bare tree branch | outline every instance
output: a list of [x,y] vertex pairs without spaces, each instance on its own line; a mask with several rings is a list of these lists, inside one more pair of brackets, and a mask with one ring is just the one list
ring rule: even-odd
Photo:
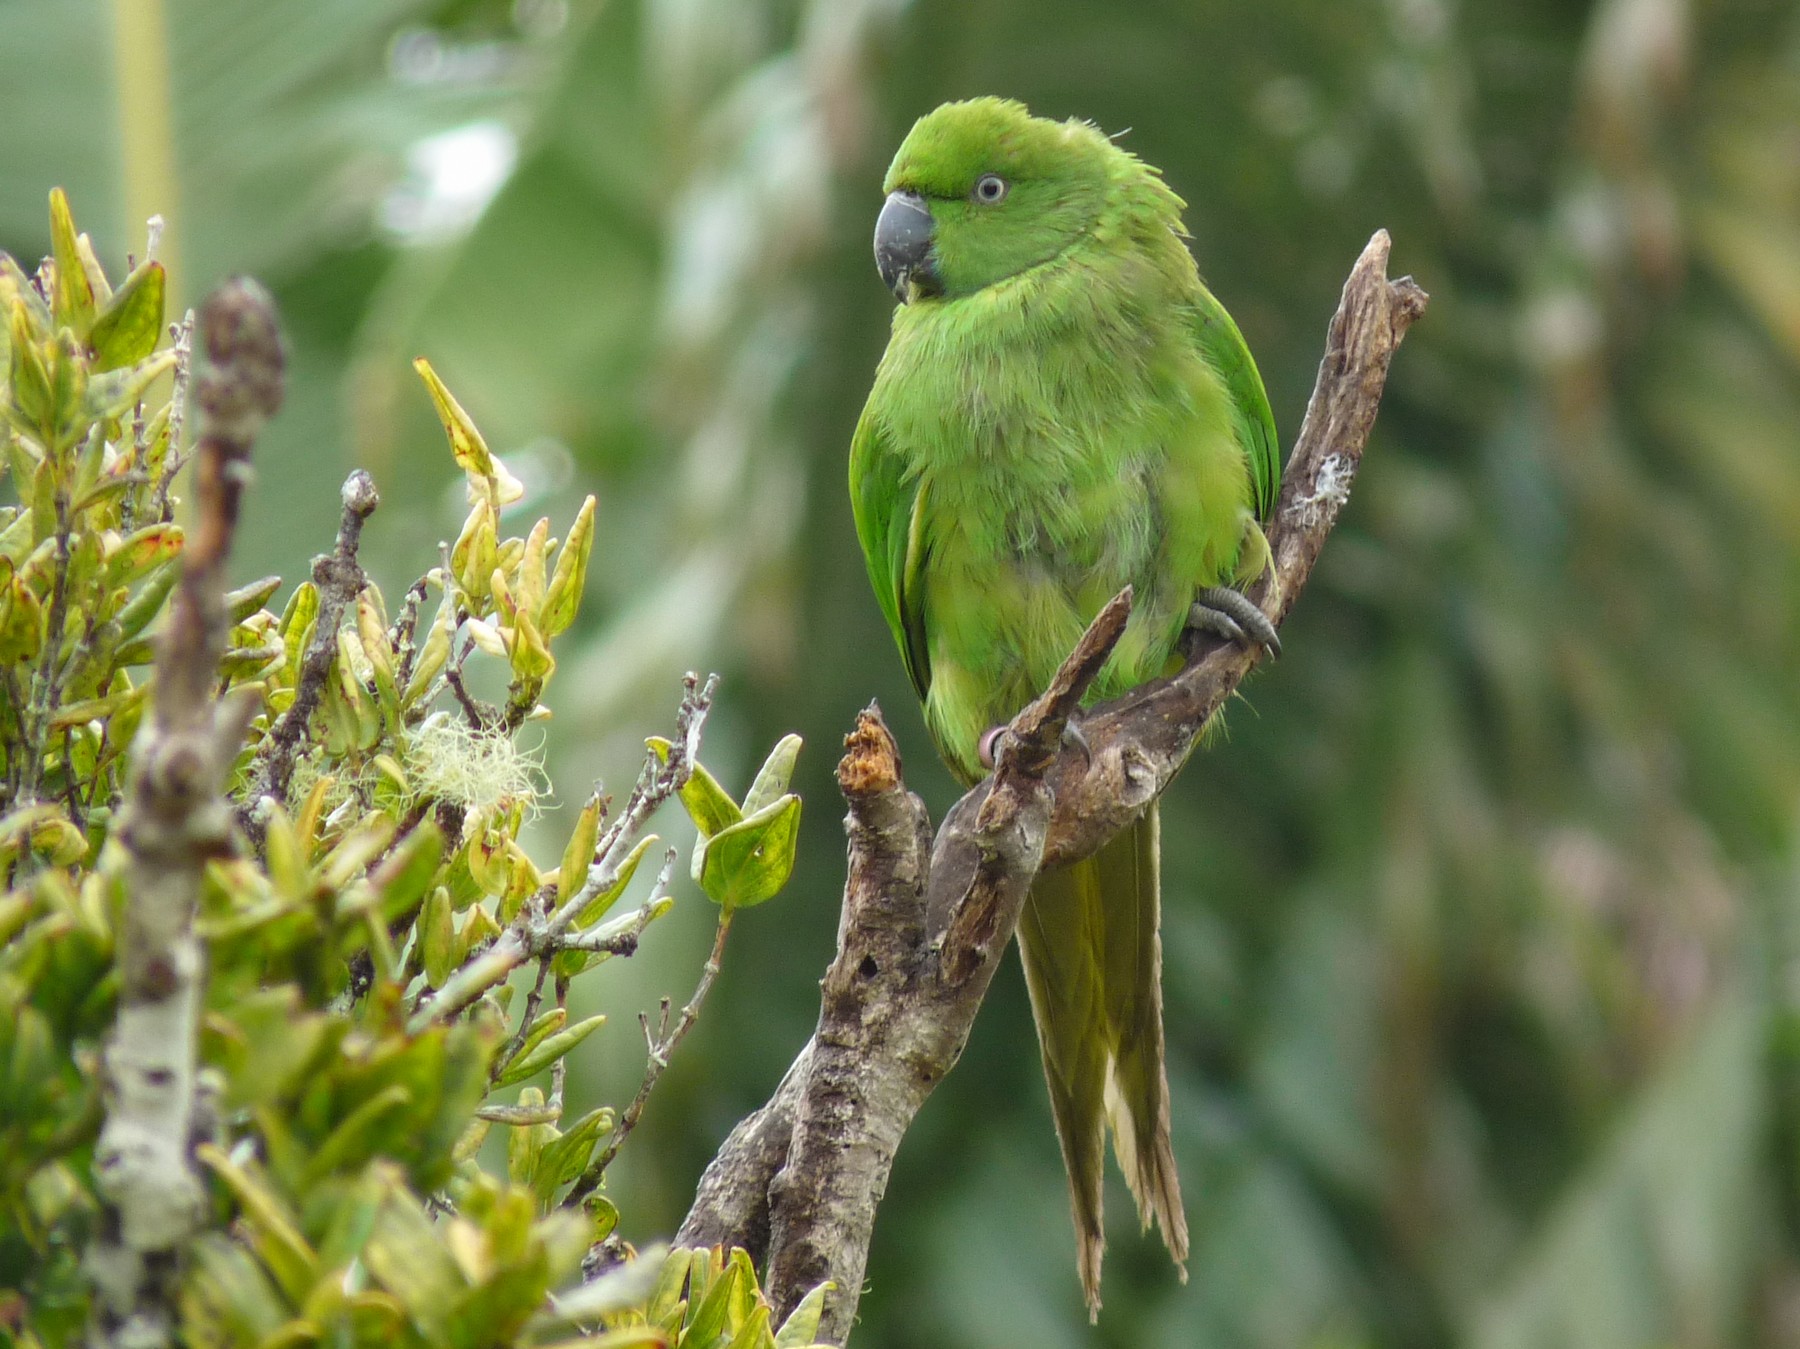
[[[929,1093],[955,1064],[1037,870],[1090,856],[1142,813],[1189,757],[1207,721],[1258,659],[1259,652],[1198,639],[1185,669],[1083,714],[1085,749],[1060,750],[1062,728],[1123,626],[1129,593],[1103,611],[1045,695],[1014,720],[995,774],[953,806],[931,844],[925,807],[904,787],[899,758],[876,708],[862,713],[838,775],[849,805],[850,859],[837,956],[823,982],[820,1025],[769,1103],[738,1126],[709,1167],[676,1240],[684,1244],[740,1244],[768,1261],[768,1294],[782,1316],[822,1279],[834,1280],[819,1338],[841,1344],[853,1323],[876,1211],[900,1140]],[[1387,280],[1388,236],[1377,232],[1348,278],[1269,533],[1275,567],[1251,595],[1278,624],[1302,590],[1360,464],[1394,350],[1427,300],[1411,279]]]
[[351,473],[341,489],[342,513],[334,551],[313,559],[312,579],[319,592],[319,607],[312,640],[302,658],[292,705],[273,724],[257,751],[250,789],[245,794],[239,822],[260,852],[266,829],[263,812],[267,800],[284,803],[297,758],[304,744],[338,650],[338,634],[346,608],[353,606],[368,580],[357,558],[363,524],[379,505],[379,496],[372,476],[360,468]]
[[256,283],[239,279],[213,293],[200,318],[208,363],[196,387],[203,423],[197,450],[197,520],[184,551],[182,576],[158,653],[155,705],[136,752],[136,767],[119,833],[126,856],[121,877],[126,901],[118,947],[119,1008],[105,1057],[107,1117],[95,1153],[97,1182],[111,1209],[107,1235],[91,1249],[89,1266],[98,1293],[93,1341],[110,1345],[152,1346],[176,1343],[175,1297],[180,1249],[203,1217],[205,1192],[191,1155],[197,1126],[196,1060],[203,960],[192,926],[207,862],[230,851],[231,815],[222,790],[247,728],[251,699],[214,697],[215,671],[229,632],[224,566],[236,526],[254,438],[281,402],[284,356],[273,303]]

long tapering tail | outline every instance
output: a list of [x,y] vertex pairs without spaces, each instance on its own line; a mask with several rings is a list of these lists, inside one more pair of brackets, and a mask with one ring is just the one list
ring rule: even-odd
[[1114,1148],[1146,1229],[1155,1220],[1177,1265],[1185,1265],[1189,1242],[1171,1143],[1161,999],[1159,820],[1154,804],[1140,821],[1087,861],[1039,876],[1020,919],[1019,943],[1040,1041],[1052,1109],[1069,1178],[1080,1276],[1091,1315],[1097,1312],[1103,1251],[1103,1120],[1111,1126]]

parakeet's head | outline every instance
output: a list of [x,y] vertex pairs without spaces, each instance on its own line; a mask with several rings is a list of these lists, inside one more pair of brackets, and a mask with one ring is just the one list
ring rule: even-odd
[[966,295],[1052,259],[1095,226],[1110,182],[1120,171],[1150,173],[1088,123],[1034,118],[1021,103],[988,97],[942,105],[916,123],[897,152],[883,184],[889,195],[875,230],[875,257],[883,280],[901,301]]

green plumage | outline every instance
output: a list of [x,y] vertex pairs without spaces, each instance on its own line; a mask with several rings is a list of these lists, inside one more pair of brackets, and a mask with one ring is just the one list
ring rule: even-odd
[[[1259,525],[1272,509],[1279,473],[1274,429],[1263,385],[1237,327],[1199,279],[1180,220],[1181,201],[1150,168],[1085,123],[1032,119],[1020,104],[983,99],[943,106],[916,123],[890,167],[886,188],[929,216],[929,251],[911,270],[894,263],[902,303],[851,448],[850,483],[856,522],[874,587],[942,755],[965,783],[982,776],[978,740],[1037,695],[1102,605],[1129,582],[1137,600],[1125,635],[1091,693],[1101,700],[1169,670],[1198,590],[1253,579],[1269,556]],[[1170,1147],[1161,1019],[1157,823],[1154,811],[1090,862],[1040,877],[1020,925],[1020,942],[1071,1187],[1084,1289],[1098,1307],[1102,1119],[1111,1120],[1116,1150],[1146,1222],[1156,1219],[1176,1260],[1186,1258],[1186,1229]]]

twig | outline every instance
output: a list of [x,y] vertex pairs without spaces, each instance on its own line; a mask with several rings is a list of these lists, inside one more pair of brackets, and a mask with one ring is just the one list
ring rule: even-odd
[[157,483],[154,503],[155,519],[166,523],[174,518],[169,496],[175,478],[187,460],[182,447],[192,365],[192,340],[195,324],[195,313],[188,309],[179,323],[170,325],[175,363],[168,426],[168,441],[163,467]]
[[395,679],[397,687],[404,690],[410,681],[417,653],[415,639],[420,610],[428,591],[428,578],[422,577],[409,588],[403,601],[401,612],[389,634],[390,644],[394,647],[397,657]]
[[313,637],[302,659],[293,703],[273,724],[258,750],[250,778],[252,784],[239,811],[239,823],[259,850],[266,831],[263,815],[265,798],[284,803],[299,750],[306,739],[313,716],[318,707],[338,649],[338,631],[346,608],[353,604],[368,581],[357,557],[363,524],[380,504],[373,477],[359,468],[348,477],[341,491],[342,513],[334,553],[314,558],[312,577],[321,597]]
[[[1088,712],[1081,722],[1087,749],[1054,753],[1060,720],[1085,686],[1071,668],[1105,654],[1104,613],[1045,696],[1015,720],[996,773],[955,804],[932,842],[924,807],[904,786],[897,753],[876,708],[863,713],[838,775],[849,806],[851,850],[838,953],[823,983],[820,1026],[766,1106],[739,1125],[708,1168],[676,1240],[684,1244],[740,1245],[768,1259],[768,1293],[780,1317],[823,1278],[835,1281],[818,1338],[842,1344],[854,1320],[874,1219],[895,1151],[923,1100],[954,1065],[1036,870],[1089,856],[1139,816],[1189,756],[1208,719],[1257,660],[1256,653],[1215,643],[1199,645],[1183,671]],[[1391,355],[1427,300],[1411,279],[1387,280],[1388,236],[1378,231],[1349,276],[1269,534],[1274,575],[1252,594],[1278,623],[1298,596],[1348,493],[1376,413]]]
[[606,1143],[594,1155],[562,1202],[565,1207],[578,1206],[583,1198],[597,1188],[607,1169],[640,1119],[650,1097],[677,1048],[696,1023],[703,1004],[721,968],[723,952],[733,913],[727,908],[721,913],[712,947],[694,992],[672,1028],[668,1026],[669,1004],[665,997],[662,1004],[662,1019],[656,1036],[651,1040],[645,1021],[648,1048],[646,1070],[637,1092],[616,1123]]
[[182,1245],[203,1219],[206,1191],[190,1157],[196,1125],[196,1044],[204,961],[191,926],[208,860],[230,853],[231,819],[222,789],[248,724],[253,698],[212,698],[214,673],[230,628],[224,600],[225,561],[237,523],[253,440],[281,402],[284,357],[273,303],[255,283],[237,279],[213,293],[201,318],[208,362],[197,389],[203,420],[198,452],[196,527],[186,542],[181,580],[158,653],[154,712],[139,743],[136,765],[118,835],[123,845],[125,910],[118,944],[119,1008],[105,1056],[107,1117],[96,1149],[96,1181],[115,1218],[92,1249],[88,1268],[98,1294],[91,1341],[108,1346],[174,1345]]
[[445,668],[444,677],[455,698],[462,709],[472,729],[481,732],[489,731],[496,718],[492,711],[476,701],[468,692],[462,680],[461,667],[473,649],[474,643],[470,640],[465,643],[459,656]]
[[596,854],[583,885],[549,917],[541,916],[534,906],[526,906],[502,934],[453,973],[433,996],[417,1008],[409,1023],[415,1032],[436,1021],[455,1016],[525,962],[565,950],[605,951],[630,955],[667,889],[672,863],[667,861],[649,899],[634,917],[573,935],[569,929],[586,906],[615,885],[649,816],[688,782],[698,755],[699,738],[718,685],[716,674],[702,682],[692,673],[684,677],[684,694],[667,758],[650,753],[623,811],[597,840]]

